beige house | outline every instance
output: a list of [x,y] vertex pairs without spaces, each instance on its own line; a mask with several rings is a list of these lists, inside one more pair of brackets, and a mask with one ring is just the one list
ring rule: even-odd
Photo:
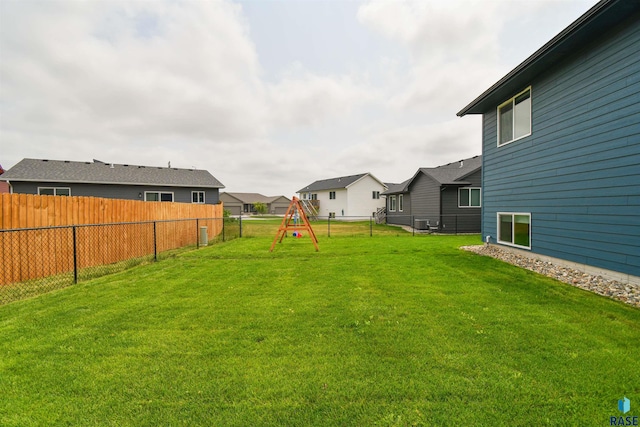
[[284,215],[289,207],[291,200],[284,196],[267,196],[257,193],[239,193],[221,192],[220,199],[223,203],[224,209],[228,211],[233,215],[251,215],[257,213],[253,204],[259,202],[267,205],[267,214]]

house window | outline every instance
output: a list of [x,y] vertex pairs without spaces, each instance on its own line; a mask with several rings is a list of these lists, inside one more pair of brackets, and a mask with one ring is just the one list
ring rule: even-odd
[[329,212],[329,218],[335,218],[336,216],[335,212]]
[[531,86],[498,107],[498,146],[506,144],[531,134]]
[[378,191],[372,191],[372,199],[379,199],[380,197],[380,192]]
[[396,210],[396,196],[394,195],[390,196],[389,196],[388,202],[389,206],[389,211],[391,212],[395,212]]
[[38,194],[41,195],[49,195],[66,196],[70,196],[71,194],[70,188],[66,187],[38,187]]
[[169,202],[173,202],[173,193],[169,192],[145,192],[145,201],[154,201]]
[[310,200],[317,200],[317,193],[313,193],[315,194],[310,194]]
[[459,202],[458,207],[481,207],[481,188],[459,188]]
[[531,213],[498,213],[498,243],[500,243],[530,249],[531,247]]
[[329,194],[329,199],[336,199],[336,192],[334,191],[330,191]]
[[398,196],[398,211],[401,212],[403,211],[403,195],[401,194],[399,195]]
[[192,191],[192,203],[203,204],[205,203],[205,192],[203,191]]

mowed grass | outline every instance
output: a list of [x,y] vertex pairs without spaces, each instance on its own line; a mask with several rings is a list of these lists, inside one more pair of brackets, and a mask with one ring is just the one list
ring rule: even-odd
[[119,426],[356,426],[471,425],[478,426],[581,425],[609,425],[609,417],[619,415],[616,401],[626,395],[632,402],[640,402],[640,311],[501,262],[457,249],[462,245],[479,243],[479,236],[428,236],[320,237],[320,252],[316,252],[308,239],[287,238],[269,253],[273,235],[233,240],[30,299],[0,307],[0,426],[82,425]]

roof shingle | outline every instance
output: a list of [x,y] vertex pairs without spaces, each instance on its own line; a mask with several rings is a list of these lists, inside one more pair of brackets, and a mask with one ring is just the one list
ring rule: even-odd
[[205,170],[144,166],[106,163],[95,160],[91,162],[63,161],[40,159],[23,159],[1,176],[0,180],[11,181],[52,182],[106,184],[131,185],[154,185],[180,187],[193,187],[224,188],[223,184]]
[[413,177],[400,184],[393,184],[384,194],[404,193],[409,191],[409,187],[416,177],[421,173],[423,173],[429,176],[441,185],[466,185],[470,184],[464,180],[464,178],[482,167],[482,156],[478,155],[473,157],[433,168],[420,168]]

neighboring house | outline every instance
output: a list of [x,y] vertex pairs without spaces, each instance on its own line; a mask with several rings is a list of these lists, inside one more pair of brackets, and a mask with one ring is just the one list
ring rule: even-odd
[[308,200],[317,201],[318,215],[328,217],[340,217],[344,216],[355,217],[368,217],[372,215],[379,209],[385,207],[385,202],[381,195],[388,187],[369,172],[361,174],[334,178],[316,181],[298,191],[299,197],[302,201]]
[[408,180],[400,184],[392,184],[384,194],[387,200],[387,211],[386,216],[388,224],[413,226],[417,229],[456,233],[480,233],[481,203],[482,155],[433,168],[421,168]]
[[482,113],[483,189],[482,235],[487,241],[518,249],[535,256],[541,255],[574,267],[626,281],[640,282],[640,1],[605,0],[598,3],[536,52],[459,112],[458,116]]
[[[0,181],[0,194],[4,193],[8,193],[10,192],[8,183],[4,182],[5,181]],[[4,174],[5,170],[3,169],[1,165],[0,166],[0,175]]]
[[264,203],[267,207],[267,214],[284,215],[292,201],[284,196],[267,196],[257,193],[253,193],[221,192],[220,199],[224,204],[224,209],[229,211],[233,215],[250,214],[257,213],[253,204],[257,202]]
[[172,168],[105,163],[100,161],[84,162],[32,159],[24,159],[0,176],[0,181],[8,182],[13,193],[74,196],[90,196],[107,198],[190,203],[215,204],[219,203],[219,189],[225,187],[206,170]]

